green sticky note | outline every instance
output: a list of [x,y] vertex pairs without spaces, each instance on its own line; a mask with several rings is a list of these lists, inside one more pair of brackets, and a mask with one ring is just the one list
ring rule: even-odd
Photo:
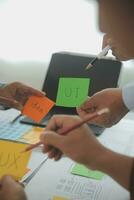
[[90,84],[90,79],[88,78],[60,78],[59,81],[57,96],[56,103],[57,106],[71,107],[75,107],[79,106],[87,99],[89,86]]
[[72,168],[71,173],[77,175],[86,177],[94,179],[101,180],[104,176],[105,174],[101,172],[92,170],[91,171],[88,167],[87,169],[84,165],[78,164],[74,164],[76,165]]

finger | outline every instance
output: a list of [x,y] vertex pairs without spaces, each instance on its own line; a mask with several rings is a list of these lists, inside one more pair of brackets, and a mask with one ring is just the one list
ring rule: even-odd
[[128,56],[126,56],[120,53],[117,48],[113,47],[112,50],[112,55],[116,57],[117,60],[123,61],[128,60]]
[[88,108],[84,110],[80,108],[76,108],[77,113],[81,116],[84,116],[91,113],[95,112],[97,109],[94,108],[90,109],[92,108]]
[[103,114],[100,116],[99,116],[92,120],[88,121],[88,124],[92,124],[104,127],[109,127],[109,118],[110,120],[109,114],[105,113]]
[[50,152],[49,150],[48,156],[49,158],[53,158],[57,156],[55,155],[57,155],[59,150],[55,148],[52,148]]
[[43,97],[45,94],[46,96],[46,93],[35,89],[30,87],[29,88],[28,86],[26,91],[28,95],[29,96],[33,95]]
[[[93,119],[94,120],[90,120],[89,119],[88,124],[101,125],[102,125],[103,127],[104,123],[106,117],[104,116],[108,114],[104,114],[104,115],[99,116]],[[90,114],[91,114],[100,110],[101,109],[97,109],[94,111],[93,109],[92,111],[87,109],[86,111],[82,111],[81,109],[77,109],[77,111],[80,117],[83,119],[88,116],[89,118]]]
[[37,96],[42,97],[46,94],[45,93],[35,89],[27,86],[22,86],[22,85],[16,89],[15,97],[14,97],[19,103],[20,101],[23,106],[29,98],[29,97],[33,96]]
[[88,112],[92,112],[95,111],[95,107],[96,108],[93,96],[91,97],[86,101],[79,107],[80,109],[87,112],[88,109]]
[[7,200],[15,200],[13,199],[20,200],[25,200],[27,199],[24,191],[23,187],[19,184],[10,176],[4,176],[2,179],[2,199]]
[[47,125],[44,131],[44,133],[48,130],[56,130],[57,128],[57,123],[55,115],[53,115],[53,117],[49,120]]
[[50,158],[54,158],[55,161],[57,161],[61,158],[62,154],[62,153],[59,149],[53,148],[53,149],[50,153],[49,151],[48,157]]
[[85,111],[79,108],[76,108],[78,115],[82,118],[83,118],[87,115],[87,111]]
[[47,152],[51,151],[51,150],[53,147],[49,145],[44,145],[43,149],[43,153],[47,153]]
[[23,193],[23,189],[22,186],[18,183],[10,176],[6,175],[7,176],[2,177],[1,182],[2,190],[6,195],[6,192],[8,192],[12,194],[13,194],[14,191],[17,193],[22,191]]
[[14,99],[10,99],[5,97],[0,96],[0,103],[2,104],[6,104],[4,105],[12,104],[10,105],[17,103]]
[[18,81],[15,85],[16,88],[17,86],[17,92],[20,94],[24,94],[28,96],[28,95],[32,96],[31,95],[43,96],[47,94],[43,91],[38,90],[32,87],[19,82],[18,84]]
[[[56,129],[58,134],[58,129],[57,131],[58,127],[60,131],[61,129],[60,130],[59,126],[62,126],[62,120],[61,119],[63,115],[57,115],[59,116],[55,115],[50,119],[52,120],[49,120],[49,121],[46,128],[44,130],[40,136],[40,140],[43,141],[44,141],[44,134],[48,133],[46,132],[50,130],[55,130],[56,132]],[[44,154],[45,153],[50,152],[52,150],[53,146],[49,145],[44,145],[42,150]]]
[[57,161],[62,157],[62,152],[60,151],[59,150],[57,154],[54,158],[54,160]]
[[103,125],[103,121],[104,121],[101,116],[101,119],[100,117],[96,117],[96,119],[90,120],[89,119],[88,124],[101,125],[99,126]]
[[22,105],[17,101],[13,99],[11,99],[4,97],[0,97],[0,104],[2,105],[11,107],[16,108],[20,110],[22,109]]
[[112,45],[112,41],[110,37],[109,38],[108,34],[106,34],[103,36],[102,49],[106,47],[108,45]]
[[65,122],[64,121],[66,120],[64,119],[68,117],[64,115],[54,115],[49,121],[46,128],[45,128],[44,132],[46,132],[48,130],[52,130],[57,131],[57,130],[62,128]]
[[63,136],[57,134],[57,133],[50,131],[46,131],[45,134],[42,134],[40,140],[41,138],[42,143],[45,145],[50,145],[59,149],[61,148],[62,140],[63,140]]
[[23,105],[17,101],[14,100],[14,102],[7,105],[18,110],[22,111],[23,107]]

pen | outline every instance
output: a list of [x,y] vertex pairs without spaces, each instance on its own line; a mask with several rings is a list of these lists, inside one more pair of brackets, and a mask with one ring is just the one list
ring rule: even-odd
[[19,123],[24,124],[31,125],[37,127],[43,127],[43,128],[47,125],[42,123],[37,123],[33,121],[30,121],[23,119],[19,121],[21,122]]
[[[109,111],[109,109],[107,108],[103,108],[105,109],[101,109],[100,111],[95,112],[91,114],[89,115],[91,116],[86,116],[85,119],[82,120],[76,124],[69,127],[65,129],[61,129],[61,131],[59,131],[60,136],[61,135],[65,135],[75,129],[83,125],[83,124],[88,122],[88,121],[93,119],[97,117],[98,116],[103,115],[101,114],[108,113]],[[26,152],[35,148],[36,147],[37,147],[43,143],[40,141],[39,142],[34,144],[30,145],[27,147],[26,148],[26,149],[21,153]]]
[[85,69],[89,69],[94,66],[92,65],[98,60],[107,54],[108,52],[111,48],[110,44],[109,46],[108,44],[94,59],[87,65]]
[[20,185],[21,183],[24,188],[32,179],[38,172],[43,165],[48,159],[48,157],[44,159],[40,164],[29,176],[24,179],[25,180],[20,181]]
[[16,116],[10,123],[12,124],[16,122],[22,115],[23,114],[20,114]]

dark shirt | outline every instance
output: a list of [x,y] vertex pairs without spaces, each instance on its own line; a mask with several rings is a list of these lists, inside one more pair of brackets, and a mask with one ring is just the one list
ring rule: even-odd
[[130,196],[131,198],[129,199],[134,200],[134,161],[133,159],[132,170],[131,168],[130,182]]

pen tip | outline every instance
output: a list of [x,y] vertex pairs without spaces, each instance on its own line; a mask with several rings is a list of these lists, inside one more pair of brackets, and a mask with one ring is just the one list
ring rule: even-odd
[[86,69],[87,70],[91,68],[92,67],[94,66],[90,63],[86,66],[85,70]]

